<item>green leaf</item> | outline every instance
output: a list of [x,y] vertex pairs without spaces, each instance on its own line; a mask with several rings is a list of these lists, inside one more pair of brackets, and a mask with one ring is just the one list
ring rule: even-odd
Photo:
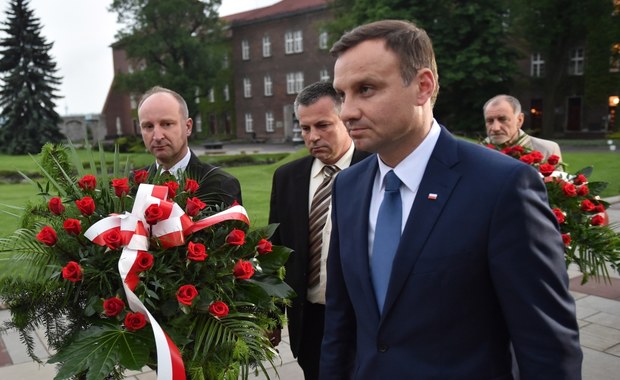
[[290,286],[284,282],[276,278],[272,277],[263,277],[256,274],[257,280],[251,279],[246,280],[246,281],[256,285],[263,289],[266,293],[273,297],[286,298],[291,297],[294,292]]
[[284,266],[288,259],[290,254],[292,253],[292,249],[282,246],[273,246],[272,250],[273,251],[263,255],[259,255],[257,258],[260,263],[263,273],[268,274],[272,274],[277,272],[280,267]]
[[93,326],[79,333],[71,342],[61,349],[47,361],[51,363],[62,363],[55,380],[68,379],[81,373],[87,371],[86,380],[103,379],[114,370],[115,366],[120,365],[126,369],[139,370],[147,363],[152,342],[146,338],[146,333],[139,331],[134,333],[122,330],[118,325],[107,324],[102,326]]

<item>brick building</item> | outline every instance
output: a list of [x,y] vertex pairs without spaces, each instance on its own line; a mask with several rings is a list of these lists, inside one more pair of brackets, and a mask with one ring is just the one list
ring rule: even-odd
[[298,92],[307,85],[320,80],[332,81],[334,60],[329,54],[328,35],[322,26],[331,18],[327,0],[284,0],[271,6],[232,15],[223,18],[229,22],[235,97],[235,113],[237,138],[276,141],[290,141],[298,138],[298,131],[294,124],[293,103]]

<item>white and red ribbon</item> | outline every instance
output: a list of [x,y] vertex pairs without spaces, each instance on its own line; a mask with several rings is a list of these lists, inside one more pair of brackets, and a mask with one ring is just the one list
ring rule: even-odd
[[[118,264],[119,273],[122,279],[129,306],[132,311],[143,313],[152,326],[156,343],[158,367],[157,374],[157,379],[174,380],[185,380],[185,369],[179,350],[133,291],[139,282],[136,260],[140,251],[148,251],[150,236],[157,237],[164,248],[183,245],[186,237],[197,231],[227,220],[239,220],[249,225],[249,219],[243,206],[237,205],[214,215],[195,222],[175,203],[167,200],[168,187],[148,184],[140,184],[136,196],[132,211],[121,214],[112,214],[94,224],[83,235],[94,243],[102,246],[106,245],[104,235],[115,229],[119,231],[123,248]],[[145,210],[154,203],[165,209],[164,213],[167,217],[152,226],[147,223],[145,217]]]

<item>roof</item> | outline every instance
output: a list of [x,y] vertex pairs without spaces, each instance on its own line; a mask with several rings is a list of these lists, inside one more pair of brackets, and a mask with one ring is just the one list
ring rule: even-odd
[[259,19],[266,18],[312,8],[317,8],[325,6],[331,1],[329,0],[283,0],[270,6],[239,13],[233,14],[223,17],[223,19],[231,23],[242,22]]

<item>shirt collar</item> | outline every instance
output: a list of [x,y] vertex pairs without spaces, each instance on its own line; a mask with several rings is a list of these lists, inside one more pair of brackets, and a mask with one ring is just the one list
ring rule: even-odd
[[434,118],[429,132],[420,145],[415,149],[394,168],[387,166],[377,155],[377,159],[379,164],[379,183],[382,190],[384,187],[384,176],[392,169],[406,187],[415,192],[419,186],[421,178],[439,137],[441,129],[437,122]]
[[[338,169],[342,170],[346,168],[350,165],[355,148],[352,141],[349,148],[341,158],[334,164]],[[321,175],[323,168],[326,164],[319,160],[315,158],[311,171],[311,178],[315,178],[320,175]]]
[[[170,168],[168,170],[170,173],[176,176],[179,171],[184,171],[188,165],[191,157],[191,151],[188,146],[186,155],[178,162]],[[161,165],[156,161],[156,165],[158,172],[159,170]]]

